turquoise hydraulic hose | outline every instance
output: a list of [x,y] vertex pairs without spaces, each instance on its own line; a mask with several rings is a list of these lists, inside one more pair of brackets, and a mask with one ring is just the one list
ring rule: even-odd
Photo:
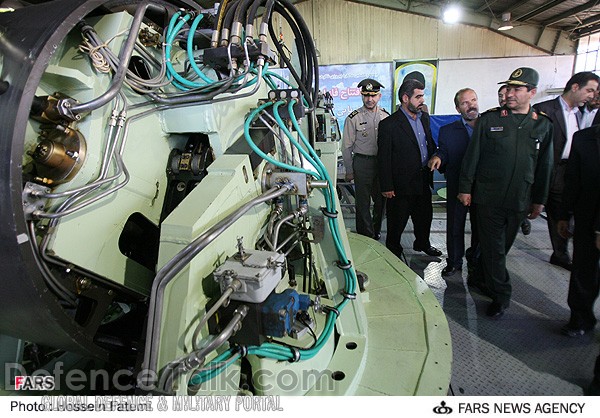
[[[328,187],[323,191],[326,202],[326,210],[330,213],[336,213],[335,193],[331,179],[319,157],[304,135],[294,114],[293,108],[297,100],[293,99],[288,104],[288,112],[293,125],[297,132],[304,146],[297,142],[285,125],[279,114],[278,109],[286,101],[270,102],[264,103],[251,112],[244,125],[244,131],[246,139],[253,150],[263,158],[276,166],[292,171],[306,173],[320,180],[327,179]],[[273,106],[275,118],[279,126],[290,141],[315,168],[317,173],[298,167],[279,162],[263,152],[255,145],[249,133],[250,125],[257,115],[270,106]],[[305,360],[312,358],[323,348],[335,329],[335,322],[338,315],[348,302],[349,298],[344,298],[335,308],[337,312],[328,310],[325,326],[312,348],[303,349],[267,342],[260,345],[247,347],[247,354],[251,354],[280,361]],[[206,369],[195,374],[190,380],[189,385],[197,385],[215,377],[241,357],[238,347],[232,347],[221,354],[211,361]],[[336,218],[328,217],[329,223],[340,264],[351,266],[344,270],[345,286],[344,293],[349,294],[354,294],[356,287],[356,275],[348,260],[341,240],[341,236]]]
[[[199,24],[203,18],[202,13],[195,17],[191,24],[187,39],[186,53],[191,67],[194,72],[203,82],[198,82],[190,80],[180,75],[174,68],[171,61],[171,55],[173,43],[177,35],[185,24],[189,22],[193,15],[188,13],[181,17],[181,11],[177,11],[170,20],[165,36],[165,50],[167,73],[167,77],[175,87],[186,92],[192,89],[205,88],[221,82],[212,79],[202,72],[196,63],[193,52],[193,38]],[[255,76],[253,79],[245,83],[244,87],[253,85],[259,80]],[[240,75],[234,79],[235,84],[243,81],[246,76]],[[255,70],[251,73],[257,74]]]
[[[336,209],[333,186],[333,182],[324,166],[302,131],[293,111],[293,107],[297,100],[291,100],[288,106],[288,110],[292,123],[304,145],[315,158],[319,166],[318,170],[320,175],[327,180],[328,186],[325,193],[326,197],[326,209],[331,213],[335,213]],[[341,235],[339,231],[339,227],[336,218],[328,218],[329,224],[334,240],[338,254],[340,257],[340,262],[344,264],[349,264],[344,247],[341,241]],[[346,291],[351,294],[355,292],[356,286],[356,276],[352,266],[348,269],[344,270],[346,281]]]
[[270,156],[266,154],[256,146],[250,135],[250,126],[254,118],[262,111],[268,107],[274,104],[271,102],[266,102],[253,111],[246,120],[244,126],[244,131],[245,137],[248,143],[255,153],[256,152],[262,158],[276,166],[283,168],[287,170],[299,172],[310,175],[318,179],[321,179],[319,175],[312,171],[302,168],[290,165],[276,160]]
[[215,81],[210,78],[205,74],[201,70],[197,65],[194,58],[193,51],[193,40],[195,32],[199,24],[203,17],[200,13],[194,20],[191,26],[188,34],[187,43],[187,52],[189,61],[191,66],[195,73],[207,83],[211,83]]
[[[286,101],[277,101],[273,106],[273,113],[276,120],[283,133],[287,136],[289,140],[299,151],[307,160],[314,167],[318,170],[319,166],[315,160],[311,156],[295,139],[281,118],[278,108]],[[319,173],[318,179],[325,179],[320,172]],[[293,108],[291,111],[293,112]]]
[[190,88],[195,88],[202,87],[204,84],[192,82],[181,76],[177,72],[173,67],[171,60],[171,54],[172,44],[176,36],[185,23],[187,23],[191,17],[191,14],[186,14],[180,21],[175,24],[180,15],[180,12],[176,12],[173,16],[169,24],[169,29],[166,35],[166,42],[165,49],[167,74],[185,87]]

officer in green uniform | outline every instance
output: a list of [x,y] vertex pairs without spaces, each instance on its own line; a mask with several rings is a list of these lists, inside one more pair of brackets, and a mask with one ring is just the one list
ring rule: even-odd
[[[380,192],[377,165],[377,147],[378,126],[380,121],[390,115],[387,111],[377,105],[381,97],[380,89],[384,87],[374,79],[364,79],[358,85],[361,91],[363,106],[350,114],[345,121],[342,148],[342,153],[345,169],[345,179],[349,182],[354,180],[355,188],[356,232],[378,240],[380,236],[385,201]],[[373,216],[370,209],[371,198],[373,202]]]
[[536,218],[542,210],[547,197],[552,166],[552,121],[544,115],[533,110],[530,103],[536,92],[539,76],[534,69],[523,67],[515,70],[508,80],[500,83],[508,85],[506,105],[492,109],[480,116],[462,163],[459,185],[459,200],[466,206],[477,204],[477,222],[479,227],[481,251],[480,274],[475,276],[484,283],[472,283],[483,289],[492,300],[485,313],[494,319],[503,315],[510,302],[512,288],[506,265],[506,257],[513,243],[522,220],[526,216],[530,219]]

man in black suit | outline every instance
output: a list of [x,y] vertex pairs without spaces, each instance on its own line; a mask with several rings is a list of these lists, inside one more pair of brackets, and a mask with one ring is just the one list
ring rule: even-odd
[[[589,396],[600,396],[600,355],[597,356],[595,363],[594,372],[594,376],[593,380],[590,385],[586,394]],[[600,210],[597,215],[595,226],[596,246],[597,250],[600,251]]]
[[431,256],[439,256],[443,253],[430,244],[430,231],[433,212],[431,198],[431,189],[433,185],[433,175],[427,164],[436,147],[431,134],[429,115],[422,110],[424,102],[424,84],[417,80],[409,79],[403,82],[399,89],[398,96],[401,106],[397,111],[380,122],[378,136],[378,160],[380,184],[383,196],[387,198],[387,231],[386,246],[400,258],[403,253],[401,237],[410,215],[413,221],[415,238],[413,249]]
[[546,208],[548,226],[553,252],[550,259],[550,263],[564,268],[568,270],[572,268],[571,260],[567,250],[568,246],[568,239],[562,237],[558,234],[557,225],[564,186],[564,174],[569,156],[573,134],[580,129],[578,122],[579,107],[583,105],[593,98],[598,87],[600,78],[592,72],[582,72],[574,74],[566,85],[562,95],[557,98],[539,103],[533,106],[538,112],[542,112],[552,120],[554,135],[553,140],[554,160],[549,193]]
[[473,132],[473,128],[479,116],[478,99],[476,92],[468,87],[460,90],[455,94],[454,101],[456,109],[461,115],[460,119],[452,123],[445,125],[440,128],[438,139],[439,148],[428,164],[432,171],[436,169],[445,174],[447,190],[447,235],[446,240],[448,253],[447,264],[442,271],[442,277],[451,276],[462,269],[462,260],[465,253],[465,226],[467,214],[469,212],[472,232],[471,239],[471,248],[476,250],[479,240],[475,220],[475,206],[465,206],[457,199],[460,171],[463,158]]
[[574,246],[573,268],[570,278],[568,302],[571,312],[569,323],[560,330],[563,334],[572,337],[580,336],[593,330],[597,322],[594,312],[594,303],[598,296],[600,287],[599,267],[598,265],[600,252],[596,246],[596,231],[600,206],[600,124],[577,132],[574,136],[565,176],[565,188],[558,226],[558,233],[565,238],[569,236],[569,220],[572,215],[574,219]]

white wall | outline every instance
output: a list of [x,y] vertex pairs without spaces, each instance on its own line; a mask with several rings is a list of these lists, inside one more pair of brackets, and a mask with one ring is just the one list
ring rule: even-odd
[[473,88],[478,95],[481,112],[498,105],[497,98],[498,83],[507,80],[512,72],[517,68],[522,66],[534,68],[541,75],[537,93],[532,102],[536,103],[557,96],[547,94],[546,89],[563,88],[572,74],[574,66],[574,56],[536,56],[531,57],[480,59],[442,60],[438,61],[438,77],[436,97],[435,113],[440,115],[457,113],[454,106],[453,99],[456,92],[462,88],[467,87]]

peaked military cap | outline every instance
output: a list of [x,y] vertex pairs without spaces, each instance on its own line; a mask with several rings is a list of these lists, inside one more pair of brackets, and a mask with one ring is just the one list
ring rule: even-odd
[[367,78],[359,82],[357,86],[361,88],[361,94],[364,95],[376,95],[380,92],[380,88],[384,88],[383,84],[382,86],[377,80]]
[[521,86],[528,86],[537,87],[539,80],[539,75],[537,71],[531,68],[527,67],[521,67],[513,71],[508,80],[497,83],[499,84],[503,84]]

